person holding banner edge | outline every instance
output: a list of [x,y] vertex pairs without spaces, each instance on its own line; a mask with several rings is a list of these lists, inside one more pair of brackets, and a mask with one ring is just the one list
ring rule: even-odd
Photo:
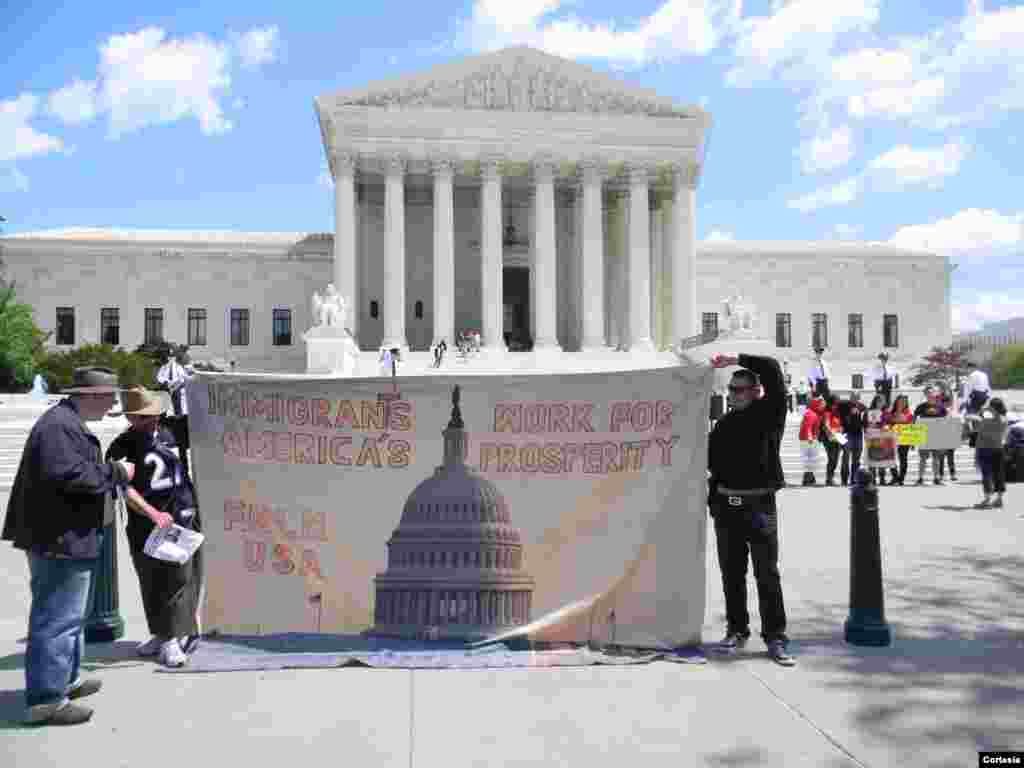
[[[899,394],[894,401],[888,417],[888,423],[892,425],[905,425],[913,423],[914,417],[909,408],[909,401],[907,395]],[[908,457],[911,446],[902,444],[897,446],[899,466],[899,470],[892,469],[893,479],[893,484],[903,486],[908,468]]]
[[[711,359],[712,368],[719,369],[737,365],[742,368],[733,374],[728,389],[731,410],[718,421],[709,436],[708,455],[709,481],[709,511],[714,521],[718,558],[722,575],[728,625],[725,637],[716,647],[719,652],[734,653],[745,646],[750,636],[746,580],[748,558],[752,560],[762,623],[762,637],[773,660],[783,666],[793,666],[796,662],[787,651],[786,618],[778,564],[778,517],[775,494],[784,484],[779,448],[786,421],[785,382],[778,362],[769,357],[741,354],[737,356],[717,355]],[[757,397],[758,387],[763,387],[764,395]]]

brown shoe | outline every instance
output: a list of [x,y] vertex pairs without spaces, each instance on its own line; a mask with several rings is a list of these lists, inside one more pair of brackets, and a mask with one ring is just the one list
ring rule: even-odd
[[93,694],[99,691],[102,686],[102,681],[97,678],[86,678],[78,686],[71,690],[66,695],[69,700],[76,700]]
[[68,703],[53,711],[49,716],[44,719],[31,721],[27,724],[39,726],[52,725],[75,725],[87,722],[93,716],[93,709],[78,704]]

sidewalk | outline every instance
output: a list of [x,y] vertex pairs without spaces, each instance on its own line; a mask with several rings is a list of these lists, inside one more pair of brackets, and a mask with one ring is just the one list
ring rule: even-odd
[[[280,765],[317,760],[356,766],[761,766],[975,766],[979,749],[1024,749],[1024,558],[1019,550],[1024,531],[1024,487],[1011,484],[1003,510],[973,510],[980,486],[880,488],[886,611],[896,640],[890,649],[848,647],[841,638],[848,605],[849,495],[841,488],[785,489],[779,496],[783,582],[797,668],[784,670],[768,661],[756,636],[741,657],[700,666],[657,663],[648,666],[462,671],[425,671],[352,669],[165,675],[133,656],[134,643],[147,637],[137,585],[123,539],[119,554],[121,612],[127,623],[126,637],[115,644],[90,646],[86,663],[103,677],[105,689],[87,702],[97,710],[91,723],[69,729],[20,727],[23,690],[22,655],[28,605],[27,571],[22,553],[0,545],[0,577],[7,586],[0,595],[0,765],[22,768],[72,764],[84,766]],[[706,643],[720,638],[724,611],[712,532],[708,534]],[[752,630],[758,631],[755,592],[751,583]]]

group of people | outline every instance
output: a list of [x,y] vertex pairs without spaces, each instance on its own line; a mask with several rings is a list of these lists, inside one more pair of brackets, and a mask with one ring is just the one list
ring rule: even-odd
[[[198,643],[202,577],[201,550],[183,565],[147,556],[144,546],[154,529],[176,526],[198,531],[201,527],[197,495],[188,470],[186,403],[184,389],[190,375],[180,360],[171,359],[161,367],[157,381],[170,392],[172,405],[168,413],[160,394],[141,387],[122,389],[113,370],[97,367],[75,369],[69,395],[39,417],[30,431],[10,495],[1,537],[26,553],[30,578],[31,603],[25,661],[27,723],[39,725],[72,725],[89,721],[93,711],[77,701],[100,690],[100,680],[82,676],[85,622],[90,613],[93,583],[104,535],[110,535],[121,499],[127,512],[127,536],[151,638],[137,647],[139,656],[154,656],[166,667],[180,667]],[[98,438],[85,425],[100,420],[110,411],[119,394],[129,428],[115,439],[104,456]]]

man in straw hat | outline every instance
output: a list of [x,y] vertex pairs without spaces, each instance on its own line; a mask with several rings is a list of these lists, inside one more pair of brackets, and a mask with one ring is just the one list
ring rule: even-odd
[[30,576],[31,603],[25,660],[27,723],[42,725],[72,725],[88,721],[93,710],[73,702],[100,690],[100,680],[80,677],[80,666],[84,651],[84,622],[88,612],[92,577],[100,551],[103,527],[113,520],[113,492],[132,480],[135,465],[128,462],[103,462],[99,440],[86,427],[84,422],[101,420],[114,404],[118,385],[116,374],[107,368],[76,368],[67,397],[44,413],[35,423],[27,440],[9,499],[1,538],[27,553]]

